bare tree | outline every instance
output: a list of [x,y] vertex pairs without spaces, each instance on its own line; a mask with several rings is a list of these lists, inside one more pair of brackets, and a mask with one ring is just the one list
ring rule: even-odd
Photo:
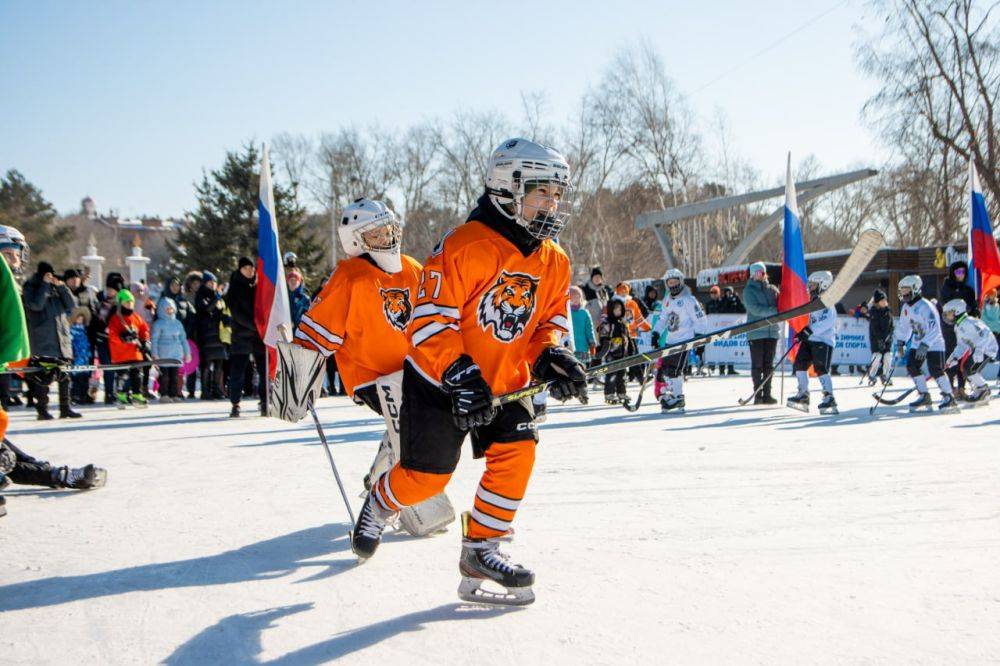
[[[996,15],[997,3],[985,4],[971,0],[878,0],[874,6],[887,17],[883,32],[860,47],[859,56],[862,68],[882,82],[882,89],[865,104],[864,113],[889,144],[900,151],[901,178],[927,177],[922,186],[906,183],[924,190],[940,190],[942,178],[946,192],[965,177],[964,162],[974,161],[995,213],[1000,212],[1000,119],[996,113],[1000,98],[1000,29]],[[935,226],[931,242],[951,242],[961,237],[961,206],[949,206],[947,197],[927,196],[915,190],[905,193],[913,217],[900,223],[902,227],[924,221]],[[900,228],[900,237],[911,236],[915,230]]]

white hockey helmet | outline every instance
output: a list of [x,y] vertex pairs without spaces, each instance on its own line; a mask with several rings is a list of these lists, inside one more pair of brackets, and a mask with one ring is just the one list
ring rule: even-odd
[[904,276],[898,283],[898,289],[900,293],[900,299],[908,303],[913,303],[921,298],[922,288],[922,280],[918,274]]
[[12,272],[16,274],[23,274],[23,268],[28,264],[30,253],[28,244],[23,234],[16,228],[12,226],[0,225],[0,251],[5,257]]
[[358,198],[343,210],[338,228],[339,237],[345,253],[349,256],[354,257],[367,253],[382,269],[389,273],[398,273],[402,270],[401,253],[402,221],[382,201]]
[[[676,268],[671,268],[665,273],[664,278],[668,291],[671,295],[676,296],[682,292],[684,288],[684,281],[685,277],[682,271]],[[676,280],[675,284],[671,284],[672,280]]]
[[833,281],[833,276],[831,272],[825,270],[823,271],[815,271],[808,276],[807,283],[810,291],[812,291],[812,286],[816,284],[816,289],[818,293],[822,293],[830,287]]
[[[571,206],[568,195],[571,188],[569,165],[564,156],[554,149],[523,138],[513,138],[503,142],[493,151],[487,166],[485,187],[487,195],[501,213],[524,228],[534,237],[543,240],[557,237],[567,222]],[[546,209],[534,207],[526,209],[524,205],[524,197],[541,186],[548,186],[547,198],[550,205]]]
[[290,267],[295,267],[297,263],[297,254],[291,251],[286,251],[283,256],[283,266],[287,268]]
[[941,310],[947,321],[951,322],[957,319],[967,313],[967,305],[963,299],[952,299],[945,304]]

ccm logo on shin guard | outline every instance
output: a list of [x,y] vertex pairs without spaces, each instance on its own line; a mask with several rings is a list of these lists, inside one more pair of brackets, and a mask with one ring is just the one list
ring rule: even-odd
[[394,432],[400,433],[399,420],[399,407],[395,400],[390,386],[386,385],[380,385],[379,388],[383,394],[383,400],[388,416],[391,421]]

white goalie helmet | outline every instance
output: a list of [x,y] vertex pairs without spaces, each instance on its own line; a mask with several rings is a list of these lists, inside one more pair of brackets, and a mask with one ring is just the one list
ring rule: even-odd
[[[488,195],[498,210],[504,215],[526,229],[534,237],[541,240],[557,237],[567,222],[571,205],[568,196],[571,189],[569,166],[564,156],[554,149],[523,138],[514,138],[502,142],[493,152],[488,162],[485,187]],[[524,205],[525,196],[547,185],[542,207]]]
[[[952,321],[967,313],[967,305],[963,299],[952,299],[943,306],[942,311],[948,321]],[[948,315],[952,315],[949,318]]]
[[[676,296],[682,292],[684,288],[684,281],[685,277],[682,271],[676,268],[671,268],[664,274],[664,280],[668,290],[671,295]],[[669,284],[673,280],[678,281],[673,285]]]
[[22,274],[24,266],[28,264],[30,252],[28,244],[24,236],[17,228],[10,226],[0,225],[0,251],[5,257],[12,272],[16,274]]
[[[898,282],[898,289],[900,293],[900,298],[907,302],[912,303],[921,298],[922,286],[922,280],[919,275],[907,275]],[[903,293],[905,289],[907,293]]]
[[402,221],[381,201],[359,198],[346,207],[343,211],[338,226],[338,232],[343,249],[348,256],[355,257],[366,253],[384,270],[389,273],[398,273],[402,270],[401,253]]
[[810,292],[812,289],[812,285],[816,285],[818,293],[821,293],[827,290],[831,285],[833,281],[833,276],[831,272],[823,270],[825,271],[815,271],[809,275],[807,281]]

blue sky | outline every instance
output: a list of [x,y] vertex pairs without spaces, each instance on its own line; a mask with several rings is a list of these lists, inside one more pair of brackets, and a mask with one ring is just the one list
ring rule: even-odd
[[[402,127],[420,119],[449,116],[458,109],[497,110],[518,117],[521,91],[544,91],[556,122],[568,117],[589,85],[595,85],[615,52],[645,40],[660,54],[670,75],[706,125],[717,108],[726,114],[737,151],[777,181],[788,149],[797,157],[813,153],[828,170],[881,162],[885,153],[859,118],[860,107],[876,86],[855,67],[856,28],[873,22],[870,12],[860,0],[802,3],[720,0],[709,3],[649,2],[281,2],[72,2],[7,0],[0,2],[0,171],[15,167],[37,184],[61,212],[73,212],[82,196],[92,195],[102,211],[114,206],[124,214],[176,215],[194,206],[193,182],[246,139],[265,140],[280,132],[314,134],[348,124]],[[760,55],[755,54],[830,9],[829,13]]]

